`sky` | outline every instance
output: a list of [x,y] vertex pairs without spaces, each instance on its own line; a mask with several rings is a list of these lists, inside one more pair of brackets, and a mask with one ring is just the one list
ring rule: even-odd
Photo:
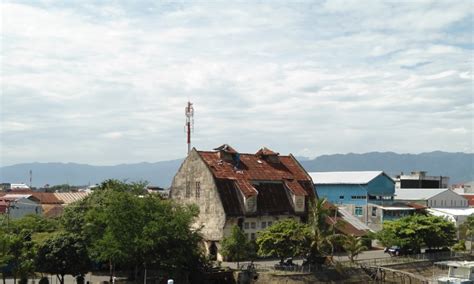
[[104,165],[170,160],[184,157],[187,153],[184,109],[188,100],[194,103],[195,112],[192,145],[201,150],[209,150],[227,142],[240,152],[254,153],[264,145],[283,154],[312,157],[324,154],[381,151],[417,153],[439,150],[453,152],[473,152],[474,97],[473,86],[473,1],[453,1],[209,1],[4,1],[0,3],[1,23],[0,166],[32,162],[71,162]]

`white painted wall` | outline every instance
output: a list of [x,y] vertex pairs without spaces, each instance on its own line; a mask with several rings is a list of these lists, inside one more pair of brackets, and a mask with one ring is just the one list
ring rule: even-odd
[[[432,197],[427,200],[427,206],[431,207],[432,208],[465,208],[469,207],[467,199],[450,190],[447,190],[437,195]],[[419,189],[422,190],[424,189]]]

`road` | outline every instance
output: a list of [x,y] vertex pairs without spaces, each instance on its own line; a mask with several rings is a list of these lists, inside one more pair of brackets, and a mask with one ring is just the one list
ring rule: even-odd
[[[391,256],[386,253],[383,252],[383,250],[371,250],[369,251],[365,251],[358,255],[357,259],[360,260],[379,258],[388,258]],[[254,263],[260,266],[267,267],[273,267],[275,263],[276,264],[280,261],[277,259],[272,259],[270,260],[260,260],[254,261]],[[344,261],[349,259],[346,254],[342,253],[335,255],[334,258],[339,261]],[[222,262],[222,266],[224,267],[237,268],[237,263],[235,262]],[[300,264],[302,263],[302,259],[296,259],[295,258],[294,263]],[[248,261],[244,261],[246,262],[241,262],[244,263],[248,263]]]

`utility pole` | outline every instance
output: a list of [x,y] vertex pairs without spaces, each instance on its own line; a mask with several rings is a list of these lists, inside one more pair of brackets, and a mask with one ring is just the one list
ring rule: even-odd
[[191,150],[191,132],[193,132],[194,128],[194,112],[193,103],[192,103],[188,101],[186,108],[185,107],[186,124],[185,124],[187,136],[187,153],[189,154]]

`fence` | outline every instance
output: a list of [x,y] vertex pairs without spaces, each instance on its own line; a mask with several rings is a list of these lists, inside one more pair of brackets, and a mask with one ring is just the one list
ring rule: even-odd
[[449,260],[447,259],[462,258],[466,257],[470,254],[448,251],[442,251],[444,252],[428,253],[416,254],[414,255],[398,256],[382,258],[375,258],[371,259],[357,260],[353,263],[349,261],[341,261],[338,263],[345,267],[376,266],[383,266],[399,264],[410,263],[422,261]]

